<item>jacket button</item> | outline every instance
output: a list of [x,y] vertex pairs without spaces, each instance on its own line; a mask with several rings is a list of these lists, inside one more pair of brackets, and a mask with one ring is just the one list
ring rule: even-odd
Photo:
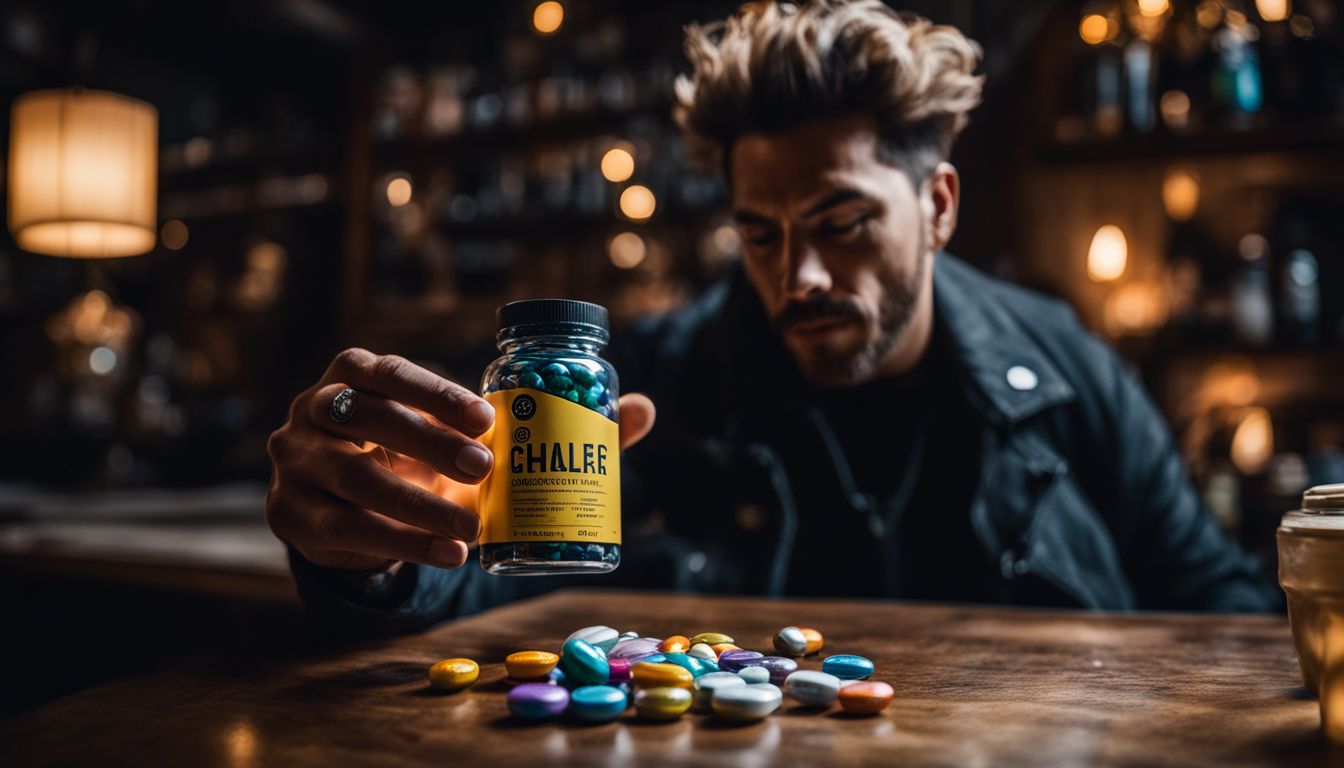
[[1000,562],[1001,574],[1004,579],[1012,579],[1018,576],[1024,575],[1030,572],[1030,565],[1026,559],[1018,557],[1018,553],[1012,550],[1007,550],[1001,555]]
[[1010,387],[1018,391],[1030,391],[1035,389],[1038,384],[1038,377],[1036,373],[1025,366],[1018,365],[1009,368],[1006,374],[1006,380]]

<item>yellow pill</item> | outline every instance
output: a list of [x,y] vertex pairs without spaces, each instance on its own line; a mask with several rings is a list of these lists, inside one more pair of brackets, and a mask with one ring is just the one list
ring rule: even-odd
[[722,633],[708,632],[704,632],[696,635],[690,638],[690,644],[693,645],[702,643],[711,646],[724,643],[731,644],[735,642],[731,636]]
[[642,718],[650,720],[670,720],[679,717],[690,708],[693,698],[692,692],[684,688],[670,687],[651,687],[638,689],[635,693],[634,701],[637,713]]
[[724,652],[732,650],[741,650],[740,647],[730,642],[723,643],[711,644],[711,649],[715,652],[716,656],[722,655]]
[[477,663],[469,659],[463,658],[453,658],[441,661],[431,666],[428,673],[429,683],[435,689],[454,691],[463,689],[475,682],[479,675],[479,667]]
[[518,680],[544,679],[555,667],[559,660],[559,656],[553,653],[542,651],[521,651],[509,655],[505,660],[506,669],[509,676]]
[[633,667],[631,671],[632,684],[637,688],[669,687],[690,688],[694,679],[692,673],[687,669],[672,663],[640,662]]

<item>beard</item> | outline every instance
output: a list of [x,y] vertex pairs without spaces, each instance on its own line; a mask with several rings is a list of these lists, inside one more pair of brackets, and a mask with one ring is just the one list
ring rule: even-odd
[[788,304],[775,316],[774,325],[782,337],[796,324],[828,320],[852,322],[865,329],[873,329],[868,339],[857,347],[837,348],[816,345],[805,353],[789,348],[803,376],[815,386],[830,388],[851,386],[871,380],[910,326],[931,259],[925,248],[925,238],[921,236],[919,256],[913,273],[906,279],[894,271],[884,270],[881,276],[882,297],[875,316],[856,300],[821,294],[815,298]]

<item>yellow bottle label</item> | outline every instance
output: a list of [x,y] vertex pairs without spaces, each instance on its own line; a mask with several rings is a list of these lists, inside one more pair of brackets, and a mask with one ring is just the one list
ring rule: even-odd
[[495,427],[479,438],[494,454],[493,470],[480,486],[478,508],[484,520],[481,543],[560,541],[621,544],[619,448],[618,424],[600,414],[563,398],[535,390],[515,389],[491,392],[483,397],[496,409]]

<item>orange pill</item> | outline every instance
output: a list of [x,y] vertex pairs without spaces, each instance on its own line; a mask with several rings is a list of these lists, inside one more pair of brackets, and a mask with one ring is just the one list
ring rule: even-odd
[[659,651],[663,653],[684,653],[690,648],[690,642],[687,637],[678,635],[673,635],[664,639],[658,646]]
[[640,662],[631,669],[631,681],[634,687],[639,688],[670,687],[691,688],[694,678],[689,670],[675,664],[652,662]]
[[892,701],[894,697],[894,691],[891,685],[884,682],[857,682],[840,688],[838,694],[839,703],[844,711],[853,714],[876,714],[886,708]]
[[732,643],[717,643],[710,646],[717,657],[726,651],[735,650],[741,650],[740,647]]
[[818,652],[824,645],[824,637],[820,632],[814,629],[806,627],[799,627],[801,632],[807,640],[807,646],[805,654],[810,655]]

